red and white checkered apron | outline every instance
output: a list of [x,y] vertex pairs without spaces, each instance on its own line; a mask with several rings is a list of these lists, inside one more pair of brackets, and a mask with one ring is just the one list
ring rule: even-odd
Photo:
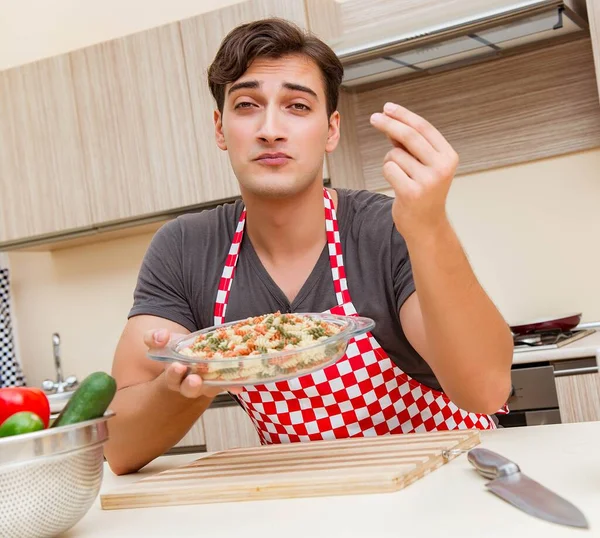
[[[334,364],[310,374],[284,381],[245,387],[238,399],[255,426],[263,444],[291,442],[454,429],[496,429],[495,422],[487,415],[468,412],[459,408],[444,394],[417,382],[395,365],[371,334],[367,333],[351,340],[345,356]],[[343,315],[358,315],[351,301],[345,273],[339,232],[334,205],[329,193],[324,189],[326,228],[332,274],[338,305],[328,312]],[[244,230],[246,214],[245,208],[240,217],[220,283],[214,310],[214,324],[225,323],[225,314]]]

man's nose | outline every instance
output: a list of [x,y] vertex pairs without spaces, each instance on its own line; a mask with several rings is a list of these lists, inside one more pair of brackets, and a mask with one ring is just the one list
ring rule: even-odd
[[269,143],[273,143],[277,141],[284,140],[286,138],[284,125],[282,119],[282,111],[276,106],[270,106],[266,107],[263,115],[261,116],[262,120],[258,133],[258,137],[263,141]]

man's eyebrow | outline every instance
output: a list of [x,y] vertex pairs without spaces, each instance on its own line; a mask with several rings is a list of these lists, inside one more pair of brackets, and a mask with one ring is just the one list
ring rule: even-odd
[[309,94],[316,98],[318,101],[318,97],[315,91],[314,91],[310,88],[299,84],[284,82],[283,87],[290,90],[304,92]]
[[[243,89],[256,89],[260,87],[260,83],[256,80],[249,80],[232,84],[228,91],[228,95],[229,95],[238,90]],[[314,97],[318,100],[318,96],[316,92],[309,87],[294,83],[284,82],[282,86],[287,89],[294,91],[298,91],[302,92],[307,93]]]
[[246,81],[235,83],[230,87],[228,91],[228,95],[238,90],[243,89],[257,89],[259,86],[259,82],[256,80],[250,80]]

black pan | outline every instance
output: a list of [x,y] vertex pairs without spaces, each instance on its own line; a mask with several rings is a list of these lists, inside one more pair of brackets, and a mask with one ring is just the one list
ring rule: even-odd
[[550,318],[537,320],[527,323],[510,326],[511,331],[517,336],[545,331],[568,331],[572,330],[580,323],[582,315],[580,312],[575,314],[571,314],[558,318]]

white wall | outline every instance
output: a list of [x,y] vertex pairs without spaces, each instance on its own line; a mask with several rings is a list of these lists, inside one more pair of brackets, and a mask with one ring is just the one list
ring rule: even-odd
[[581,311],[585,321],[600,320],[600,149],[458,178],[449,198],[449,211],[477,273],[507,319],[512,322]]
[[600,321],[600,149],[463,176],[455,179],[448,200],[449,215],[480,281],[509,323],[582,311],[584,321]]
[[113,353],[132,301],[132,294],[141,260],[152,236],[148,234],[117,240],[51,252],[28,253],[20,252],[10,254],[11,273],[16,315],[19,325],[20,358],[29,383],[38,384],[48,377],[55,378],[52,354],[52,333],[57,332],[61,335],[64,375],[77,375],[80,380],[94,370],[110,371]]
[[87,46],[179,20],[241,2],[241,0],[0,0],[0,70],[20,65],[43,58],[64,53]]

